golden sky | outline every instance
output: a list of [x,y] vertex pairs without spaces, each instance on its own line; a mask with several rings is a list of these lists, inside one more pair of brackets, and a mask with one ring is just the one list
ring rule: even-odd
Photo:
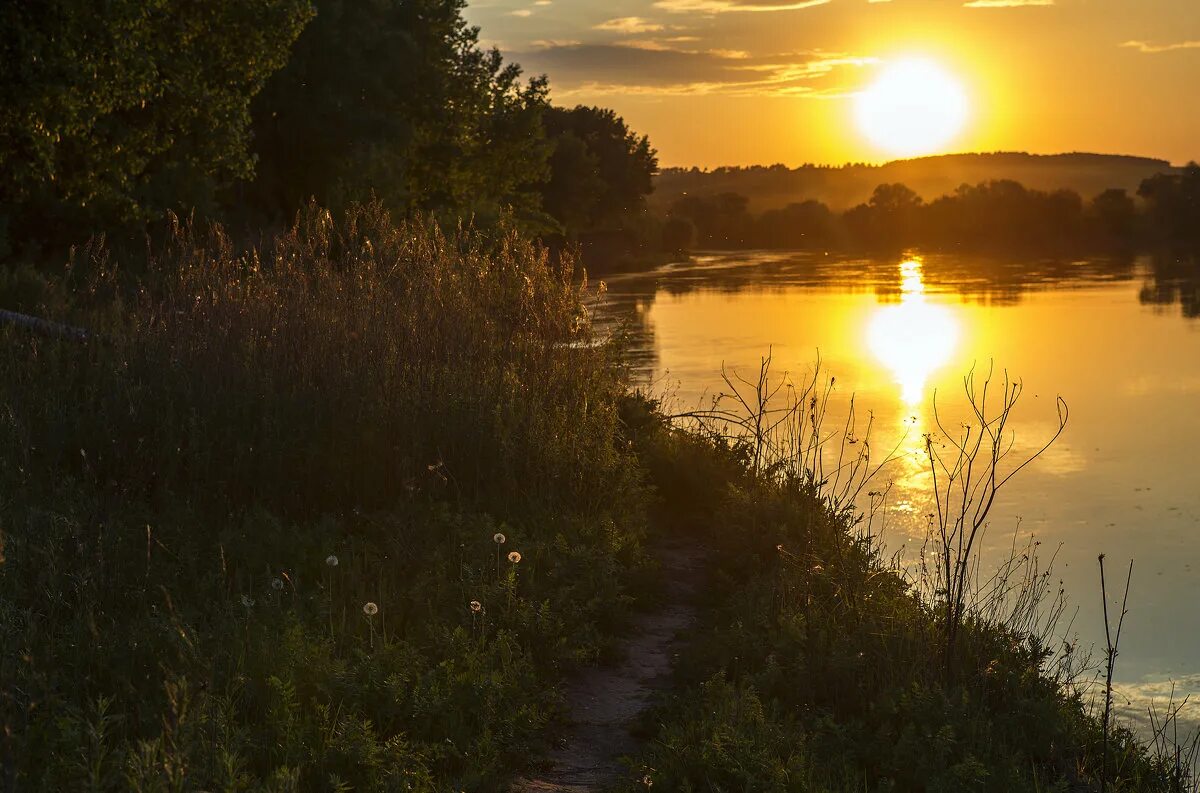
[[970,103],[965,125],[941,151],[1023,150],[1038,153],[1086,151],[1163,157],[1177,163],[1200,158],[1200,0],[473,0],[466,14],[487,44],[497,46],[532,73],[549,74],[554,102],[614,107],[637,131],[649,134],[664,166],[834,163],[892,159],[854,124],[854,96],[897,61],[915,57],[931,60],[960,83]]

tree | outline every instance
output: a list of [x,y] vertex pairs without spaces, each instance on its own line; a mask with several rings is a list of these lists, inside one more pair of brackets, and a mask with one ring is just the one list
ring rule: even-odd
[[141,223],[169,208],[209,207],[219,189],[253,173],[253,160],[249,151],[250,101],[271,74],[284,65],[289,48],[311,15],[309,0],[109,0],[101,4],[82,0],[9,0],[0,6],[0,170],[0,221],[7,220],[17,241],[36,241]]
[[595,107],[578,106],[572,109],[548,108],[545,117],[545,130],[553,148],[549,178],[540,188],[544,209],[559,222],[568,236],[607,226],[619,225],[622,219],[644,207],[646,197],[653,189],[653,176],[657,169],[657,157],[646,136],[637,136],[612,110]]
[[688,251],[693,245],[695,238],[695,228],[692,222],[685,217],[673,216],[665,220],[662,227],[662,246],[665,251],[672,253],[680,253]]
[[751,218],[748,212],[748,198],[735,193],[722,193],[715,196],[685,196],[673,202],[669,211],[669,216],[685,218],[694,225],[698,242],[703,246],[726,249],[743,247],[750,237]]
[[539,202],[535,191],[545,174],[548,153],[541,122],[547,92],[544,77],[522,82],[519,66],[504,63],[499,51],[480,49],[477,30],[462,19],[463,0],[316,0],[317,16],[300,37],[287,67],[274,76],[254,103],[255,150],[261,163],[253,198],[271,215],[288,217],[310,198],[335,206],[374,195],[395,211],[434,211],[447,215],[494,214],[507,205],[531,213]]
[[843,215],[844,224],[854,240],[869,247],[893,248],[912,243],[919,236],[916,226],[924,205],[920,196],[902,183],[878,184],[867,203],[852,208]]
[[1088,218],[1093,225],[1095,235],[1110,242],[1128,243],[1132,241],[1137,225],[1137,211],[1133,198],[1123,189],[1109,189],[1093,197],[1088,212]]
[[1147,202],[1148,217],[1154,235],[1162,242],[1196,249],[1200,247],[1200,166],[1192,161],[1178,175],[1158,174],[1143,181],[1137,193]]
[[835,218],[829,208],[821,202],[811,200],[790,204],[781,209],[768,210],[761,215],[757,222],[756,244],[768,248],[809,248],[826,246],[832,241],[835,230]]

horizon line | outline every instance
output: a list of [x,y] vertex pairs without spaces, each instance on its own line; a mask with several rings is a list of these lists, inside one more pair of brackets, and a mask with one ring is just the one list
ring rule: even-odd
[[1162,163],[1173,169],[1180,169],[1191,163],[1200,161],[1200,157],[1178,164],[1165,157],[1077,150],[1045,153],[1018,150],[1000,149],[994,150],[961,151],[881,160],[848,160],[841,162],[823,162],[807,161],[796,164],[789,164],[784,162],[739,164],[727,164],[703,166],[697,165],[660,165],[657,171],[672,170],[690,170],[694,168],[707,172],[723,169],[738,169],[767,168],[782,166],[792,171],[807,167],[832,169],[850,167],[873,167],[880,168],[895,164],[955,157],[1017,155],[1032,157],[1056,157],[1083,156],[1138,160]]

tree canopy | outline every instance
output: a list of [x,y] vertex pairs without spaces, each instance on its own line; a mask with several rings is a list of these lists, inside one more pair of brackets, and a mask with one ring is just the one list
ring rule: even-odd
[[300,37],[286,66],[271,79],[254,104],[255,151],[259,160],[259,176],[251,193],[264,210],[287,217],[311,197],[332,206],[374,195],[396,211],[434,211],[456,215],[497,212],[504,205],[528,212],[537,210],[536,185],[545,176],[548,151],[540,123],[546,100],[546,79],[539,77],[522,83],[520,66],[504,63],[499,51],[480,49],[477,30],[462,20],[463,0],[316,0],[317,16]]
[[51,237],[68,227],[83,226],[86,232],[148,219],[171,207],[210,207],[219,189],[254,172],[249,150],[250,102],[269,76],[286,62],[290,47],[313,12],[308,0],[109,0],[103,4],[76,0],[10,0],[0,6],[0,168],[0,227],[0,249],[6,237]]
[[546,133],[553,147],[549,177],[541,187],[543,206],[568,234],[619,224],[628,213],[644,209],[646,196],[653,191],[653,176],[657,169],[657,155],[646,136],[639,136],[628,128],[624,120],[611,110],[596,107],[578,106],[571,109],[548,107],[545,116]]

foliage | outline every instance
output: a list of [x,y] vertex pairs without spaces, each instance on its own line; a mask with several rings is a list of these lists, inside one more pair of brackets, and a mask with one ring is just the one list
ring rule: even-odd
[[100,4],[70,0],[14,0],[0,7],[0,173],[0,256],[9,248],[98,228],[117,228],[159,216],[168,208],[211,207],[217,189],[251,175],[254,163],[249,151],[250,99],[286,60],[289,48],[312,13],[308,0],[231,0],[173,3],[162,0],[117,0]]
[[[1101,778],[1103,735],[1099,717],[1090,712],[1067,664],[1049,667],[1050,649],[1035,635],[968,613],[956,641],[956,675],[945,675],[944,632],[939,612],[882,553],[873,534],[822,494],[824,487],[774,464],[753,475],[754,437],[724,433],[700,435],[661,421],[629,422],[640,455],[650,463],[651,481],[665,493],[703,494],[708,519],[686,525],[710,549],[711,569],[702,587],[702,616],[677,667],[675,688],[645,725],[649,739],[644,753],[632,759],[636,780],[623,788],[693,791],[1000,791],[1093,790]],[[1171,791],[1186,789],[1167,756],[1151,757],[1126,730],[1110,736],[1108,781],[1112,790]],[[768,450],[780,446],[768,436]]]
[[1157,239],[1195,251],[1200,249],[1200,165],[1194,162],[1187,165],[1179,175],[1159,174],[1143,181],[1137,193],[1146,201],[1153,226],[1153,233]]
[[423,224],[393,225],[382,207],[353,208],[340,220],[311,207],[289,233],[241,254],[220,229],[177,224],[140,279],[126,282],[100,245],[82,252],[66,276],[20,280],[38,312],[93,328],[101,338],[88,346],[0,331],[0,392],[0,788],[102,790],[495,789],[540,745],[560,706],[558,682],[571,666],[597,658],[621,622],[642,562],[643,498],[637,467],[619,432],[617,404],[623,388],[609,350],[593,344],[570,261],[558,264],[511,232],[489,240],[467,229],[448,237]]
[[498,51],[480,49],[477,30],[462,20],[463,0],[316,0],[317,16],[300,37],[286,67],[273,77],[254,103],[255,150],[261,167],[250,196],[269,216],[288,219],[311,198],[336,207],[377,196],[396,212],[435,211],[450,219],[476,214],[494,220],[504,206],[512,206],[523,219],[537,215],[537,185],[545,178],[548,149],[541,126],[547,91],[544,77],[523,83],[519,66],[504,63]]
[[1200,224],[1200,166],[1189,166],[1179,175],[1161,174],[1145,181],[1139,191],[1140,205],[1124,189],[1107,189],[1085,203],[1079,195],[1069,190],[1036,191],[1012,180],[996,180],[963,186],[928,203],[903,183],[878,184],[868,201],[837,214],[815,199],[752,215],[747,197],[734,193],[688,195],[673,201],[666,216],[690,221],[696,229],[696,244],[703,248],[781,248],[895,251],[914,246],[935,250],[964,250],[1036,252],[1117,252],[1165,246],[1178,250],[1200,251],[1200,239],[1190,232]]
[[657,169],[656,153],[645,136],[638,136],[611,110],[594,107],[578,106],[572,109],[552,107],[547,109],[544,122],[548,138],[553,148],[549,179],[540,187],[545,210],[560,223],[567,235],[573,237],[582,232],[619,224],[626,217],[644,208],[645,197],[653,191],[652,177]]

